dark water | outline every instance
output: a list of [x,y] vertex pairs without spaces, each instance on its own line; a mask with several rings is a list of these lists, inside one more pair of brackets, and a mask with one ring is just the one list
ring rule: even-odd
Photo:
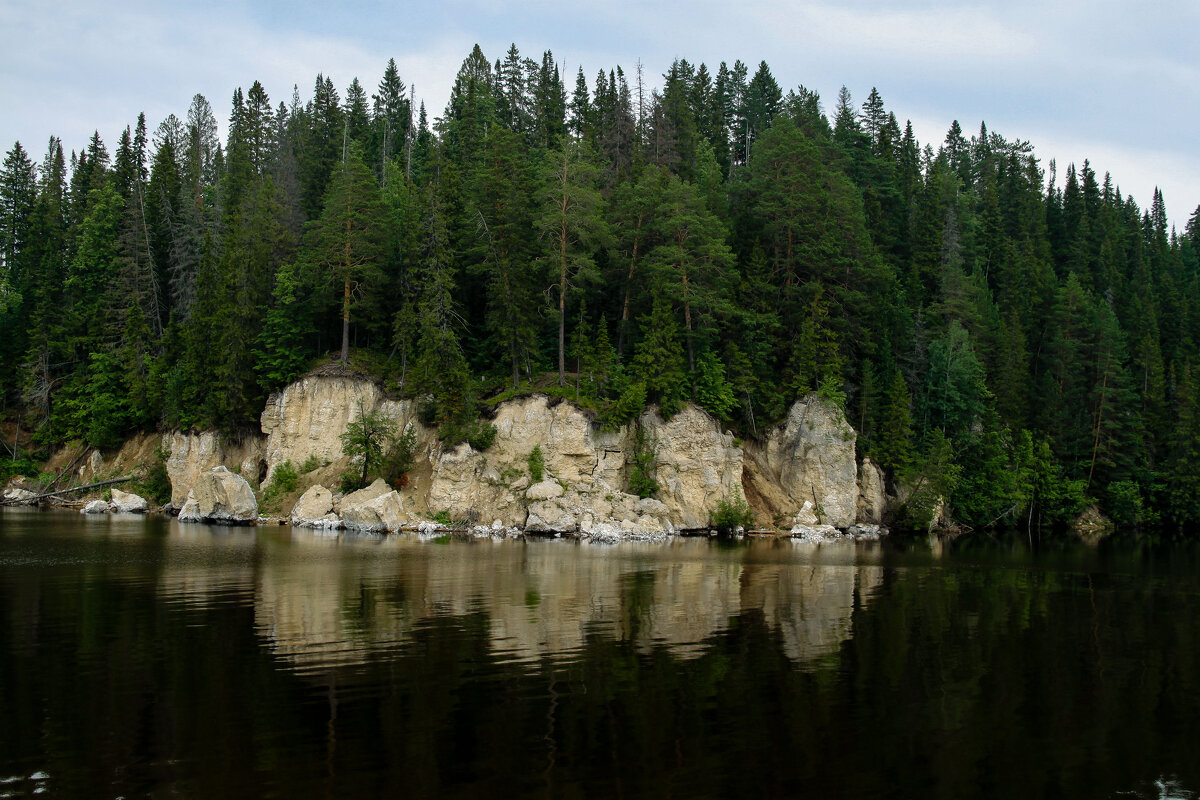
[[919,545],[801,545],[789,541],[722,547],[698,539],[654,545],[591,546],[561,541],[477,542],[334,536],[285,528],[227,529],[148,519],[0,511],[0,797],[34,795],[70,797],[817,797],[1187,797],[1200,783],[1200,550],[1069,549],[1033,554],[979,539],[942,551]]

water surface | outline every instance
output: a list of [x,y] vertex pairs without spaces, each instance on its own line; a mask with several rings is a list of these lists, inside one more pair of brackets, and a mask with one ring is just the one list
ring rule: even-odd
[[468,541],[328,534],[289,528],[221,528],[147,518],[3,510],[0,527],[0,796],[180,797],[521,796],[568,797],[1062,797],[1185,796],[1200,775],[1200,549],[1064,548],[1036,553],[980,538],[947,547],[883,544],[806,545],[783,539],[726,546],[696,539],[660,544],[587,545],[569,541]]

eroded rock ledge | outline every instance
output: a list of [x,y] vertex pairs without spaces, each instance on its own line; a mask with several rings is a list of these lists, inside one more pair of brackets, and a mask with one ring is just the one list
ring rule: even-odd
[[[231,446],[212,433],[174,434],[168,438],[173,503],[178,507],[220,466],[230,467],[254,483],[268,481],[280,464],[320,463],[324,468],[304,477],[310,485],[290,511],[291,523],[308,527],[382,532],[414,527],[443,510],[456,522],[482,530],[575,534],[600,539],[661,536],[707,528],[720,500],[747,497],[761,525],[828,530],[843,535],[875,530],[883,515],[882,475],[868,459],[863,462],[861,479],[855,453],[856,435],[839,410],[811,396],[793,405],[786,419],[756,442],[740,442],[704,411],[690,404],[666,421],[651,408],[638,421],[654,453],[659,492],[645,500],[626,491],[634,450],[634,426],[603,432],[584,411],[567,402],[536,394],[499,404],[493,421],[498,434],[487,452],[477,452],[466,443],[447,448],[418,420],[413,400],[391,401],[369,380],[343,376],[307,376],[269,398],[261,418],[262,434]],[[341,452],[340,436],[361,414],[378,410],[394,421],[398,432],[411,424],[417,436],[419,454],[408,485],[399,491],[381,481],[344,497],[327,488],[348,464]],[[532,483],[527,458],[539,446],[546,460],[542,480]]]

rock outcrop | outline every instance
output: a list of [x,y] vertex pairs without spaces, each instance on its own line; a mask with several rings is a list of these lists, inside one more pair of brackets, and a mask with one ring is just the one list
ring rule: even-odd
[[168,452],[166,469],[172,485],[171,507],[182,508],[189,491],[203,475],[217,466],[236,467],[243,477],[253,479],[256,484],[265,478],[264,441],[261,437],[247,437],[239,443],[225,443],[217,432],[209,431],[198,433],[187,433],[175,432],[165,438],[164,444]]
[[380,478],[367,487],[347,495],[335,504],[335,509],[346,529],[370,532],[394,532],[399,530],[407,520],[399,493],[392,489]]
[[109,504],[102,500],[97,499],[89,502],[80,510],[80,514],[103,514],[109,512]]
[[887,501],[885,477],[882,469],[867,456],[862,462],[859,473],[859,492],[857,504],[857,522],[878,525],[883,521]]
[[377,385],[371,381],[350,376],[306,376],[269,397],[261,417],[261,428],[265,438],[266,479],[286,460],[298,467],[311,457],[324,462],[336,463],[344,461],[340,436],[346,431],[349,424],[361,418],[362,414],[379,410],[396,424],[398,432],[415,419],[415,404],[411,401],[387,401]]
[[844,529],[854,524],[857,518],[859,490],[855,451],[856,435],[838,408],[812,395],[792,406],[786,419],[769,432],[762,442],[747,444],[747,453],[752,464],[747,475],[756,493],[775,516],[792,519],[809,502],[819,524]]
[[145,513],[148,509],[148,503],[146,499],[138,495],[131,493],[127,493],[115,488],[111,490],[111,498],[110,507],[114,512],[125,513]]
[[342,520],[333,512],[334,502],[332,491],[317,483],[305,491],[291,511],[290,521],[293,526],[323,529],[337,529],[342,527]]
[[641,421],[648,440],[655,453],[656,479],[659,486],[658,496],[665,505],[675,526],[682,529],[697,529],[709,526],[711,514],[720,500],[740,497],[742,492],[743,450],[734,444],[734,436],[721,432],[718,422],[695,406],[687,405],[667,421],[663,421],[653,409],[642,416]]
[[[719,501],[747,498],[761,521],[788,526],[825,526],[845,530],[856,523],[879,524],[883,511],[883,479],[877,467],[865,459],[860,482],[855,456],[855,434],[840,411],[812,396],[792,406],[786,419],[757,442],[743,444],[700,408],[688,404],[666,421],[652,408],[636,424],[613,431],[602,431],[587,411],[565,401],[538,394],[500,403],[491,421],[497,433],[487,452],[475,451],[468,443],[446,446],[416,419],[416,402],[387,400],[377,384],[359,377],[312,375],[271,396],[262,415],[263,437],[232,448],[211,433],[171,435],[169,467],[175,506],[192,496],[183,518],[216,519],[211,477],[217,464],[236,465],[265,479],[285,460],[297,467],[313,460],[321,465],[300,484],[331,484],[349,463],[342,453],[341,434],[364,413],[379,412],[392,421],[397,432],[412,424],[417,434],[416,466],[408,473],[409,484],[399,493],[381,482],[339,499],[324,486],[309,486],[290,513],[294,525],[390,532],[445,510],[455,522],[488,529],[577,534],[601,539],[630,534],[650,536],[707,528]],[[651,448],[658,493],[646,500],[626,492],[638,446]],[[529,455],[538,446],[545,460],[540,481],[530,479]],[[242,500],[238,517],[244,517],[250,505]]]
[[225,524],[247,524],[256,521],[258,512],[257,502],[253,491],[245,479],[222,466],[217,466],[200,476],[189,492],[179,516],[181,522],[211,522]]

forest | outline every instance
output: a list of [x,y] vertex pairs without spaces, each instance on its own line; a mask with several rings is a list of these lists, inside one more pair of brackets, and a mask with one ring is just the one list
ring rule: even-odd
[[537,390],[578,402],[606,426],[624,425],[652,403],[668,415],[690,400],[748,439],[780,420],[793,400],[813,392],[843,407],[864,454],[883,467],[892,485],[925,485],[948,500],[954,520],[973,527],[1060,529],[1092,505],[1119,526],[1169,536],[1194,534],[1200,498],[1200,207],[1177,233],[1158,190],[1145,210],[1090,164],[1042,164],[1030,142],[951,123],[943,141],[922,144],[874,90],[859,104],[844,87],[831,105],[803,85],[784,91],[767,64],[695,65],[681,58],[653,80],[620,68],[566,76],[550,52],[528,59],[514,46],[493,62],[476,46],[460,67],[443,114],[431,120],[390,61],[373,93],[355,78],[341,94],[330,76],[317,75],[311,95],[273,103],[259,82],[233,92],[223,143],[214,107],[201,95],[151,130],[143,114],[123,132],[111,152],[98,134],[69,155],[53,135],[40,161],[18,142],[6,153],[0,178],[0,399],[7,424],[27,437],[6,446],[7,472],[69,440],[110,448],[136,430],[217,429],[228,435],[256,426],[266,396],[313,368],[340,367],[375,376],[392,394],[423,398],[422,415],[448,441],[473,440],[496,401]]

